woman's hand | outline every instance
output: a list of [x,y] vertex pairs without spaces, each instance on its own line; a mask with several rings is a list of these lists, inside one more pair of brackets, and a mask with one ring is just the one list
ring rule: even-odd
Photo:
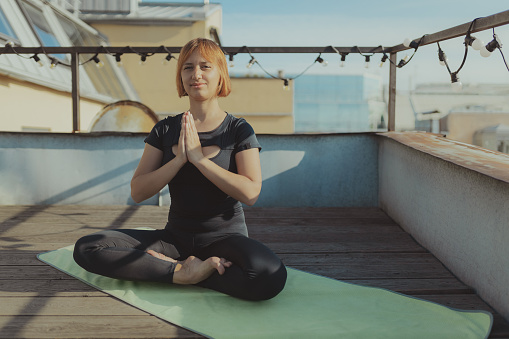
[[183,117],[184,121],[184,125],[185,135],[184,137],[185,153],[189,162],[195,164],[201,161],[204,157],[199,137],[194,121],[192,114],[188,110]]
[[177,147],[177,151],[175,155],[178,160],[182,163],[185,164],[188,160],[186,152],[185,141],[185,114],[189,113],[187,112],[186,112],[182,118],[181,123],[181,127],[179,139]]

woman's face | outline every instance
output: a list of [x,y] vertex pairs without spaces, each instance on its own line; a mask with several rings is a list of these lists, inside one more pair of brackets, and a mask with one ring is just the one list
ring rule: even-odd
[[195,50],[184,63],[181,72],[182,83],[186,92],[191,99],[202,101],[217,97],[220,76],[218,67],[204,58],[203,57],[198,50]]

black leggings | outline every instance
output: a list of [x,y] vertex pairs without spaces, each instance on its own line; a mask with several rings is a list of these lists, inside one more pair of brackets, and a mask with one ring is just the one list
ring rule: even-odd
[[184,260],[192,254],[203,261],[212,256],[225,258],[233,263],[222,276],[216,271],[208,278],[196,285],[211,289],[239,298],[249,300],[266,300],[275,296],[285,287],[287,272],[282,262],[268,247],[257,241],[240,234],[224,234],[210,242],[203,243],[195,240],[195,236],[176,231],[164,230],[147,230],[123,229],[121,230],[107,230],[88,235],[78,240],[74,250],[74,259],[78,265],[90,272],[118,279],[142,281],[151,281],[172,283],[175,268],[177,264],[156,258],[146,253],[147,250],[153,250],[177,260]]

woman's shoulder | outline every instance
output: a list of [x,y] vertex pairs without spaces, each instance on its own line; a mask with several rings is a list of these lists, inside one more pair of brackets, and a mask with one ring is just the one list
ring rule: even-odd
[[158,134],[163,134],[168,132],[179,126],[182,118],[183,113],[181,113],[174,116],[167,116],[166,118],[162,119],[155,124],[153,128],[153,129],[158,131]]
[[245,119],[241,117],[237,117],[229,113],[227,113],[228,124],[230,128],[237,129],[252,129],[251,125]]

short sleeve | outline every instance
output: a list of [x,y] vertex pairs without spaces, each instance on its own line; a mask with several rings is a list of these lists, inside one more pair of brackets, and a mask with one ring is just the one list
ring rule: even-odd
[[256,135],[252,127],[245,119],[241,118],[237,127],[234,153],[236,153],[249,149],[253,148],[257,148],[261,151],[261,146],[257,139]]
[[145,139],[144,141],[148,144],[162,151],[163,149],[163,135],[165,128],[165,122],[166,121],[162,120],[155,124],[155,125],[152,129],[149,134]]

